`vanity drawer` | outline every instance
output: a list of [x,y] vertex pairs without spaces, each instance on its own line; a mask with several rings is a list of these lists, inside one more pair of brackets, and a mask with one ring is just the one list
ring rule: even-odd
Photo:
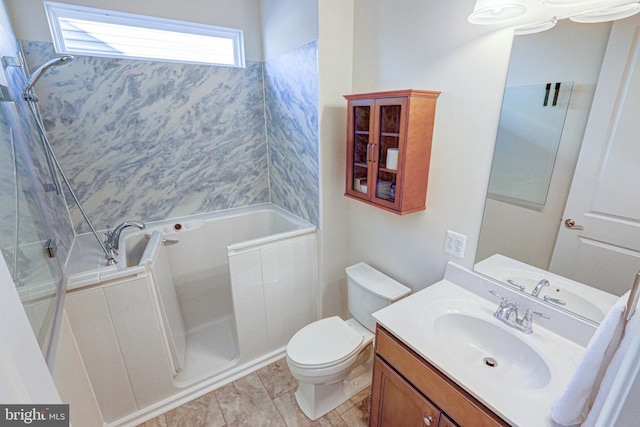
[[376,353],[417,389],[427,397],[453,420],[463,427],[486,427],[505,426],[509,425],[472,396],[398,340],[378,324],[376,336]]

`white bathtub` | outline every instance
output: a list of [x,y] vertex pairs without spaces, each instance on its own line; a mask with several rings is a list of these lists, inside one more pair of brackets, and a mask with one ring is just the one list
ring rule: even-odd
[[[171,273],[188,339],[184,367],[174,379],[178,385],[187,385],[235,364],[247,362],[285,346],[291,336],[303,326],[315,320],[316,250],[315,227],[283,210],[270,205],[225,211],[203,217],[195,217],[155,224],[142,231],[129,235],[124,239],[125,247],[134,245],[147,235],[159,230],[166,242],[165,247]],[[295,294],[296,304],[287,305]]]
[[[297,330],[316,319],[317,267],[317,239],[314,226],[281,209],[269,204],[146,224],[146,230],[127,229],[121,239],[121,258],[117,266],[103,267],[99,273],[82,277],[98,277],[91,284],[72,286],[72,294],[85,295],[71,300],[72,330],[77,331],[81,341],[93,339],[90,331],[82,331],[81,300],[101,301],[104,297],[89,299],[87,293],[104,287],[107,303],[114,300],[113,294],[136,310],[132,315],[130,308],[106,304],[113,320],[115,333],[130,386],[133,403],[117,408],[106,391],[100,406],[109,408],[110,419],[105,419],[108,425],[136,425],[282,357],[288,340]],[[138,345],[135,339],[120,339],[117,327],[134,329],[143,324],[154,325],[153,330],[123,331],[122,335],[145,336]],[[138,289],[139,300],[127,300],[127,285]],[[81,354],[83,345],[90,348],[81,357],[91,357],[91,342],[79,342]],[[144,312],[153,318],[143,322],[136,318]],[[100,372],[88,372],[91,381],[100,376]],[[151,353],[147,342],[154,343],[157,350]],[[89,367],[104,364],[85,361]],[[148,378],[136,383],[136,378]]]

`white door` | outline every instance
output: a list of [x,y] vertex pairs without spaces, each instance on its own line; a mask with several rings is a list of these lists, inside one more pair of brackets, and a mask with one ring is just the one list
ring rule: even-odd
[[[629,289],[640,266],[640,15],[615,22],[611,33],[574,177],[550,266],[550,271],[619,295]],[[572,227],[565,224],[570,219],[576,224]]]

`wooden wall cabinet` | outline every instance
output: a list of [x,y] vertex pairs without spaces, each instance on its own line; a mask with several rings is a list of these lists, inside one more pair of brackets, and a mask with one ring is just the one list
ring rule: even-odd
[[398,340],[383,328],[378,326],[376,334],[376,346],[371,397],[370,427],[424,426],[431,427],[508,427],[507,423],[492,412],[481,403]]
[[347,160],[345,196],[364,202],[401,215],[426,209],[426,196],[436,102],[440,92],[415,90],[405,90],[349,95],[344,96],[348,101]]

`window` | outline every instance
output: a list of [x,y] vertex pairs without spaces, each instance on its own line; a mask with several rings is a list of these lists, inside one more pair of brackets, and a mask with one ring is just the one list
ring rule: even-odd
[[208,64],[235,67],[244,67],[244,51],[242,30],[193,23],[85,7],[45,1],[44,3],[53,38],[56,53],[135,59],[140,59]]

